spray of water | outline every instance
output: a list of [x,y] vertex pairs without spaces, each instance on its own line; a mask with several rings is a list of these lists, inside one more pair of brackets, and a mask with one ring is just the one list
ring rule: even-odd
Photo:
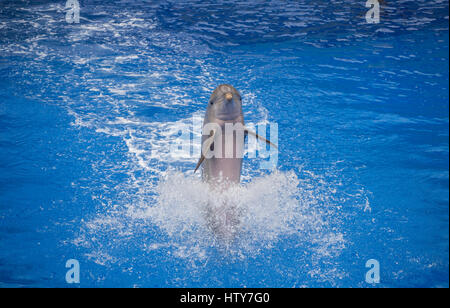
[[[165,235],[166,242],[155,242],[153,238],[149,238],[146,248],[155,249],[171,247],[174,255],[181,258],[204,259],[218,251],[232,257],[244,257],[253,256],[262,249],[270,249],[279,240],[288,237],[296,237],[295,246],[302,242],[319,241],[328,235],[329,212],[322,208],[318,199],[308,185],[302,185],[295,172],[275,172],[269,175],[258,177],[245,184],[234,186],[224,191],[215,190],[198,178],[179,172],[167,172],[160,180],[155,188],[156,194],[146,207],[140,206],[127,208],[127,219],[143,221],[147,224],[154,226]],[[341,243],[344,243],[340,234]]]

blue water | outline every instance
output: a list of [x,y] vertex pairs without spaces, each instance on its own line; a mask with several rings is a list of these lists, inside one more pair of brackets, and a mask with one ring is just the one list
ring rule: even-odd
[[[365,23],[365,1],[276,1],[81,1],[80,24],[66,23],[63,1],[0,1],[0,286],[51,287],[375,287],[449,287],[449,37],[448,0],[383,1],[380,24]],[[192,135],[199,135],[192,123],[202,117],[210,92],[221,83],[231,83],[242,93],[246,122],[255,125],[263,123],[278,123],[279,160],[275,171],[260,170],[261,158],[245,159],[242,186],[231,195],[243,210],[242,230],[232,245],[226,247],[212,235],[198,209],[209,195],[197,174],[192,174],[198,156],[182,154],[176,156],[168,150],[184,128],[192,128]],[[66,263],[70,258],[80,261],[80,285],[66,284]],[[376,259],[380,265],[380,284],[369,284],[365,280],[368,259]]]

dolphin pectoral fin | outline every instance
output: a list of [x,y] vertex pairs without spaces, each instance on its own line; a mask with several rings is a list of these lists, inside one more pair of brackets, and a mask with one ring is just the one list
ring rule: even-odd
[[264,137],[260,136],[256,133],[252,131],[247,128],[245,128],[245,132],[246,132],[251,135],[252,135],[258,139],[268,144],[277,149],[279,148],[269,140],[265,139]]
[[214,139],[215,131],[212,131],[212,133],[210,137],[205,141],[202,147],[202,153],[200,158],[198,162],[194,171],[194,174],[201,165],[205,159],[206,158],[205,155],[206,154],[210,151],[211,151],[211,146],[213,145],[214,141]]
[[205,157],[206,156],[202,155],[201,156],[198,162],[194,171],[194,173],[195,173],[202,163],[204,161]]

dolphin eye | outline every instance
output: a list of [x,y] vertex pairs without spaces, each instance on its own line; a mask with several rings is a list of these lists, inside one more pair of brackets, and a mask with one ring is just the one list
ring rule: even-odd
[[210,105],[213,105],[213,101],[210,101]]

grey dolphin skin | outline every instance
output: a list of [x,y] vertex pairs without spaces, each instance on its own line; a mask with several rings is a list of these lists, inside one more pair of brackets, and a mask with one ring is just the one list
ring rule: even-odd
[[202,138],[202,153],[194,172],[202,165],[202,178],[205,182],[212,183],[239,183],[241,175],[243,154],[244,154],[244,138],[246,134],[250,134],[263,141],[275,147],[277,147],[269,141],[246,128],[243,115],[241,94],[234,87],[228,84],[222,84],[214,90],[209,100],[203,125]]

